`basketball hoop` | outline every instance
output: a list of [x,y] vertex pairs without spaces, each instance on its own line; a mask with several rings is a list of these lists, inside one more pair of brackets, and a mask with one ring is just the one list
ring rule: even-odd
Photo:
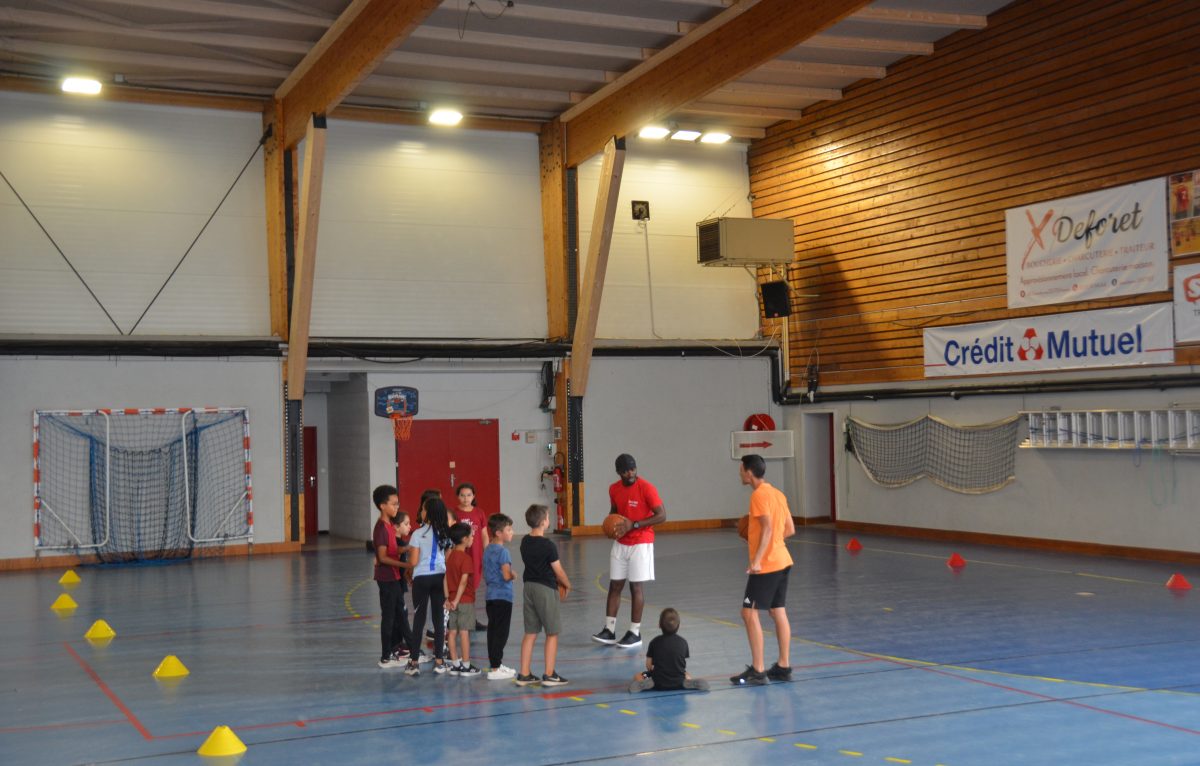
[[403,386],[377,388],[374,394],[374,412],[376,416],[388,418],[392,421],[396,441],[409,441],[411,436],[414,418],[419,413],[417,389]]
[[414,415],[401,411],[395,411],[390,414],[390,418],[393,423],[395,440],[399,441],[408,441],[411,436]]

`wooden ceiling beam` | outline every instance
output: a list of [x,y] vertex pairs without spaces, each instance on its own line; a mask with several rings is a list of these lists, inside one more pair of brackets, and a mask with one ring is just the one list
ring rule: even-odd
[[285,147],[292,148],[304,135],[305,127],[312,114],[325,114],[335,107],[404,39],[440,5],[440,0],[355,0],[274,94],[283,105],[283,138]]
[[[644,125],[667,117],[674,111],[793,48],[868,4],[868,0],[830,0],[820,3],[802,3],[795,0],[761,0],[756,3],[737,3],[697,30],[661,52],[642,67],[635,67],[629,80],[619,80],[597,93],[604,95],[575,113],[567,124],[566,164],[575,167],[599,151],[611,136],[625,136]],[[701,35],[700,39],[688,42],[693,35]]]

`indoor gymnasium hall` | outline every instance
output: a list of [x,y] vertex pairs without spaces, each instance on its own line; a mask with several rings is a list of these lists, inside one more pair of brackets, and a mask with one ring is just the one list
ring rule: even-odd
[[[865,763],[937,766],[1200,764],[1200,642],[1196,640],[1200,473],[1200,158],[1195,45],[1200,6],[1163,0],[603,0],[28,0],[0,0],[0,608],[0,763],[514,763]],[[470,661],[453,666],[435,643],[444,626],[469,637]],[[486,526],[497,512],[512,520],[512,540]]]

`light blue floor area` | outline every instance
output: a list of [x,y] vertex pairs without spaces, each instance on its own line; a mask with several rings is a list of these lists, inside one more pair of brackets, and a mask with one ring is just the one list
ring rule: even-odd
[[[433,675],[426,665],[418,678],[378,668],[378,605],[369,556],[361,546],[296,555],[192,561],[167,566],[77,569],[84,581],[68,592],[80,607],[61,617],[48,608],[61,592],[59,569],[0,575],[0,764],[147,763],[265,764],[490,763],[506,764],[912,764],[919,766],[1200,764],[1200,596],[1163,587],[1174,571],[1200,583],[1200,574],[1179,566],[862,536],[864,551],[852,555],[843,548],[849,534],[803,528],[789,544],[796,562],[789,584],[793,682],[735,688],[727,680],[749,661],[739,610],[746,560],[745,545],[732,530],[658,535],[656,583],[648,584],[644,634],[652,638],[663,606],[679,608],[692,653],[689,669],[712,683],[712,691],[628,694],[625,688],[644,655],[590,642],[603,620],[609,541],[558,538],[563,561],[577,588],[563,607],[564,626],[557,669],[571,684],[553,689]],[[229,725],[250,749],[239,758],[202,758],[195,751],[217,725]],[[166,655],[176,655],[191,675],[168,684],[151,675]],[[96,619],[107,621],[118,634],[108,645],[94,645],[82,636]],[[521,628],[519,607],[504,662],[517,666]],[[484,633],[475,633],[472,646],[476,664],[486,664]],[[944,562],[956,550],[969,562],[957,573]],[[767,634],[767,663],[778,655],[775,634]],[[617,634],[627,627],[630,606],[624,602]],[[539,641],[533,670],[544,670]]]

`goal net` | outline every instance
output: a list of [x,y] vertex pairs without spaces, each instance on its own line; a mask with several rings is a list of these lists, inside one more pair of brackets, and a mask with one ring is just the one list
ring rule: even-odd
[[1015,462],[1020,416],[980,425],[956,425],[931,416],[898,424],[871,424],[848,416],[846,421],[852,448],[870,479],[877,484],[887,487],[902,487],[924,477],[945,488],[965,494],[982,494],[1000,489],[1015,478]]
[[103,409],[83,411],[34,411],[33,423],[34,485],[34,541],[36,551],[65,550],[93,554],[106,563],[189,557],[196,547],[252,540],[253,528],[250,446],[248,412],[245,408]]

